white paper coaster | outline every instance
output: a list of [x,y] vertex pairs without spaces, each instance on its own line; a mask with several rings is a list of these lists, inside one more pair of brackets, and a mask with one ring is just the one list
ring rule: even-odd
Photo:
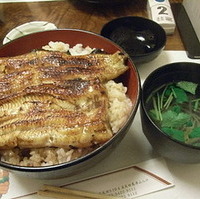
[[77,180],[76,182],[67,183],[67,177],[64,181],[62,178],[62,185],[60,180],[47,181],[30,179],[22,178],[21,179],[17,176],[10,174],[9,180],[10,186],[8,192],[1,197],[4,199],[12,199],[16,198],[27,199],[34,199],[38,198],[36,193],[41,187],[43,185],[48,183],[49,184],[59,186],[86,191],[103,194],[117,196],[129,199],[148,194],[154,192],[163,190],[174,186],[173,179],[169,171],[163,158],[156,158],[137,164],[131,166],[106,173],[102,173],[96,176],[91,176],[86,179]]

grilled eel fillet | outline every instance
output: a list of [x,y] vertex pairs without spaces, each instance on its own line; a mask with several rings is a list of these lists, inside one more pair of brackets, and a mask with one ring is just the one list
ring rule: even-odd
[[110,55],[101,55],[71,56],[63,53],[53,52],[39,51],[15,57],[0,59],[0,149],[10,149],[15,147],[24,148],[54,147],[75,148],[83,148],[104,143],[112,137],[112,132],[107,114],[108,110],[108,99],[107,94],[102,82],[116,77],[128,69],[123,63],[125,57],[118,54]]
[[112,55],[108,54],[93,54],[76,56],[72,56],[65,53],[60,52],[40,51],[36,51],[27,54],[9,58],[0,58],[0,71],[3,74],[8,74],[12,73],[25,71],[33,69],[37,76],[39,73],[39,79],[43,78],[50,81],[53,77],[54,80],[62,79],[61,80],[73,79],[78,78],[87,79],[91,77],[95,78],[99,78],[102,82],[105,81],[116,78],[127,70],[127,66],[123,65],[126,58],[124,55],[119,55],[118,52]]

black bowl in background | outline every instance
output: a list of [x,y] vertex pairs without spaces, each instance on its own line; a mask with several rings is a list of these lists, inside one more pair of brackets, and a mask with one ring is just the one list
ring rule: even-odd
[[133,16],[129,16],[127,17],[123,17],[115,19],[111,21],[104,25],[101,31],[101,35],[110,39],[116,43],[123,48],[132,59],[136,63],[148,62],[156,58],[161,52],[164,48],[166,43],[166,34],[164,30],[160,25],[153,21],[149,19],[141,17]]
[[[120,77],[120,81],[127,87],[127,94],[131,100],[133,105],[131,112],[123,126],[111,139],[104,144],[88,154],[82,157],[69,162],[64,163],[51,166],[35,167],[18,166],[7,163],[0,161],[0,167],[16,174],[27,177],[33,178],[48,179],[52,179],[75,175],[88,169],[98,163],[104,158],[108,156],[122,140],[128,131],[132,123],[136,113],[139,101],[140,93],[140,80],[138,72],[136,68],[130,58],[128,57],[126,65],[130,68]],[[4,57],[15,56],[30,52],[34,49],[41,49],[41,47],[47,44],[51,41],[61,41],[70,44],[71,47],[77,44],[83,44],[83,46],[90,46],[91,48],[104,49],[108,53],[112,54],[118,51],[125,53],[120,47],[113,42],[97,34],[90,32],[81,30],[71,29],[58,29],[56,30],[52,30],[30,34],[19,38],[8,43],[4,45],[0,48],[0,57]]]
[[143,131],[145,135],[154,149],[156,151],[162,156],[178,162],[187,163],[200,163],[200,147],[185,144],[170,137],[161,131],[151,119],[148,114],[148,109],[145,102],[149,96],[155,89],[160,87],[161,85],[176,81],[189,81],[194,82],[200,84],[200,64],[194,63],[181,62],[177,62],[163,66],[157,69],[150,74],[146,79],[142,87],[141,102],[140,113],[141,111],[141,119]]

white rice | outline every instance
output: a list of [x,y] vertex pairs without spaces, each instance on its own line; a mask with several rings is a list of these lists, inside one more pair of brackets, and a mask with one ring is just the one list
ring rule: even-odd
[[114,133],[116,133],[122,126],[126,120],[130,113],[131,107],[132,107],[132,103],[130,99],[126,96],[127,88],[122,85],[124,84],[120,83],[115,83],[112,79],[105,84],[105,86],[107,90],[109,102],[109,111],[108,113],[111,126]]
[[48,43],[48,45],[42,47],[43,50],[53,51],[68,52],[72,55],[74,56],[77,55],[84,55],[89,54],[94,50],[96,49],[94,47],[93,49],[88,46],[84,48],[82,44],[77,44],[71,48],[70,48],[69,44],[66,44],[62,42],[52,42],[52,41]]
[[[16,148],[17,149],[7,150],[1,151],[1,161],[7,162],[15,165],[26,166],[44,166],[62,163],[67,162],[80,157],[94,150],[93,148],[81,149],[73,149],[69,150],[62,148],[51,148],[31,149],[27,151],[29,155],[23,155],[20,149]],[[132,105],[131,101],[126,95],[127,88],[121,83],[115,83],[112,79],[105,84],[108,94],[109,104],[109,110],[108,114],[113,133],[116,133],[122,126],[126,120],[130,113]],[[88,46],[84,48],[82,44],[77,44],[71,48],[69,45],[62,42],[49,42],[49,44],[43,47],[44,50],[65,52],[69,52],[72,55],[83,55],[90,54],[94,50]],[[27,152],[22,152],[25,153]]]

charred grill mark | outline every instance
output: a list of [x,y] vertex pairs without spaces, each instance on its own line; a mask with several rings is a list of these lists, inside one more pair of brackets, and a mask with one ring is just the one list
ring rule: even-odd
[[24,93],[28,93],[28,94],[32,93],[49,94],[55,96],[53,97],[58,97],[62,99],[65,99],[70,97],[71,96],[76,96],[76,97],[86,94],[90,85],[92,86],[91,82],[87,80],[83,80],[77,79],[75,80],[70,80],[62,82],[61,81],[59,85],[48,84],[44,84],[36,86],[33,86],[25,88]]
[[5,75],[3,78],[0,78],[0,94],[1,98],[5,95],[9,94],[10,93],[18,91],[18,89],[22,87],[22,86],[25,87],[29,85],[30,85],[30,81],[32,78],[29,72],[25,71],[21,72],[18,72]]
[[56,68],[52,66],[48,66],[50,67],[42,67],[37,69],[40,71],[41,71],[41,77],[44,78],[69,78],[67,77],[72,76],[74,78],[81,77],[85,75],[94,75],[98,74],[101,70],[102,69],[96,69],[96,68],[92,70],[88,68],[74,67],[70,67]]
[[68,56],[67,58],[59,57],[52,55],[48,57],[46,57],[40,61],[43,63],[47,63],[59,66],[65,66],[63,65],[72,66],[72,67],[75,66],[86,68],[93,66],[95,66],[97,63],[95,61],[87,59],[88,58],[77,57],[71,56],[73,57]]
[[33,56],[31,53],[29,57],[29,55],[25,56],[25,59],[23,56],[19,56],[19,58],[9,58],[9,59],[4,61],[6,68],[6,69],[5,73],[14,72],[17,70],[22,70],[27,67],[32,67],[40,64],[40,60],[37,58],[33,57]]

